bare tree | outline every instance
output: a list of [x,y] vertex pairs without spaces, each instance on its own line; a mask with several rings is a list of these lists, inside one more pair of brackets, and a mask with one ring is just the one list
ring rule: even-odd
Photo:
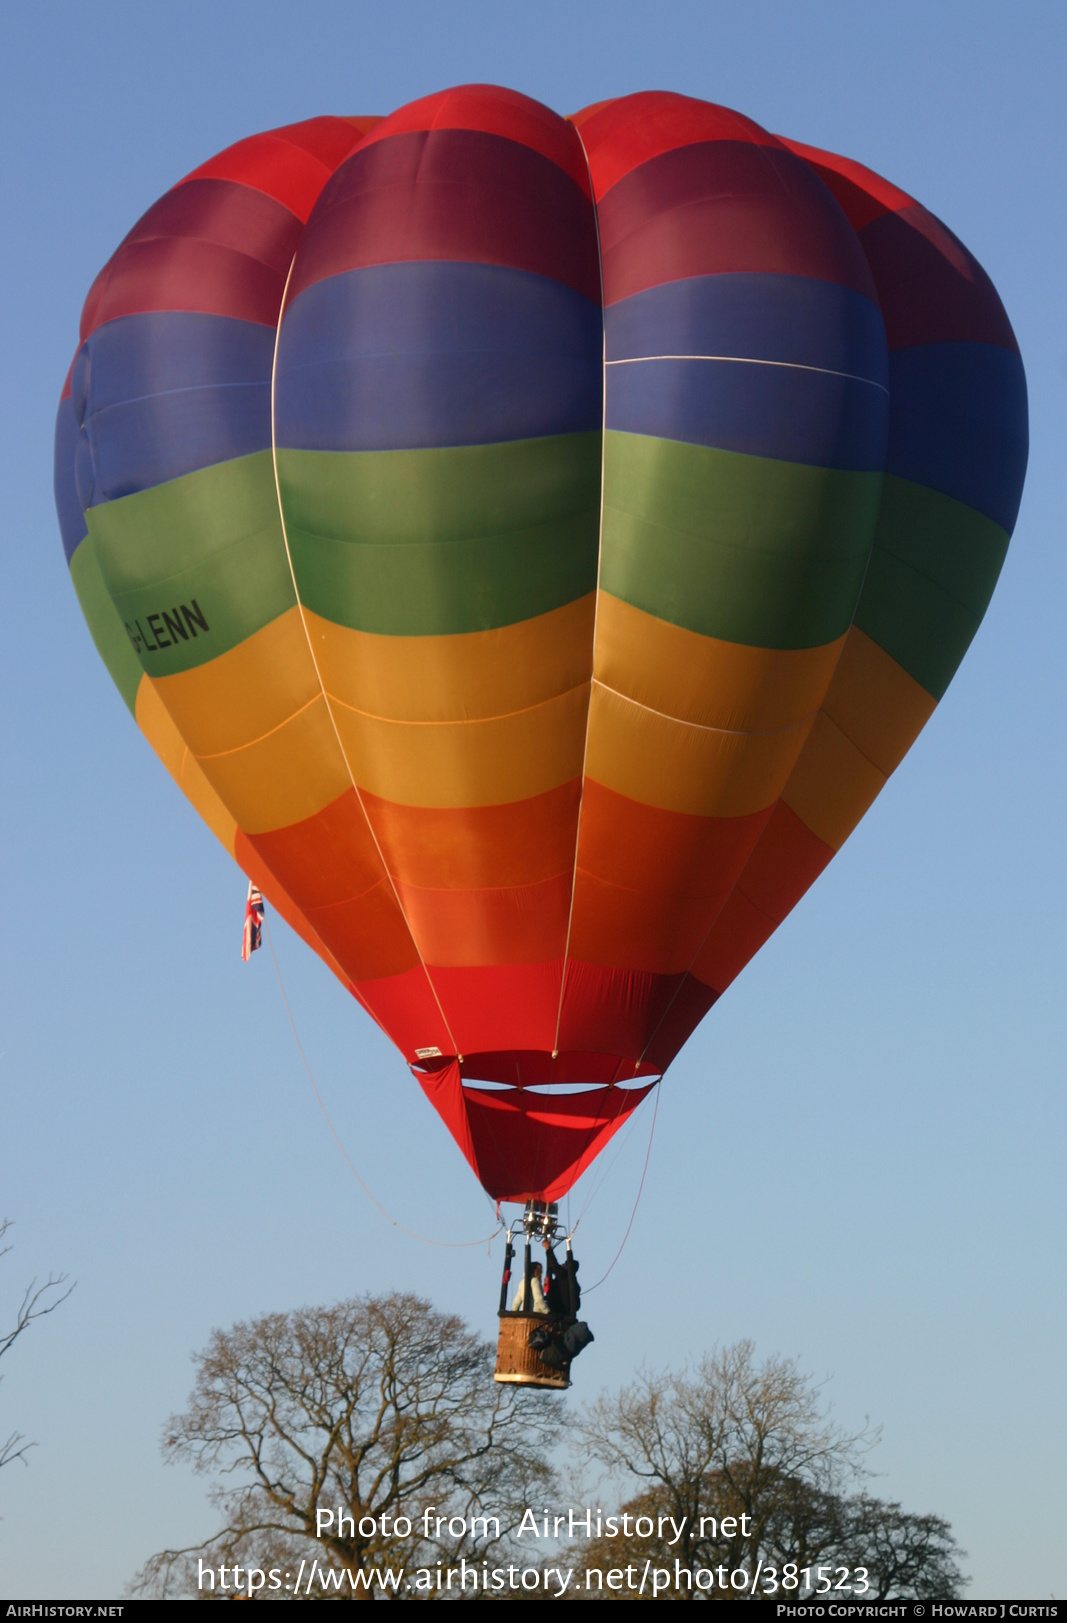
[[[657,1598],[696,1600],[745,1594],[788,1601],[827,1583],[816,1569],[830,1569],[835,1583],[847,1567],[850,1583],[870,1598],[917,1596],[939,1598],[956,1595],[964,1582],[949,1525],[937,1517],[915,1517],[857,1490],[866,1473],[865,1456],[878,1437],[869,1427],[850,1433],[833,1423],[817,1385],[790,1360],[772,1359],[757,1365],[753,1344],[747,1341],[711,1355],[679,1373],[646,1374],[615,1396],[600,1398],[578,1426],[588,1451],[617,1481],[639,1487],[599,1537],[570,1551],[565,1560],[580,1572],[581,1598],[638,1599],[630,1589],[600,1590],[596,1573],[654,1562],[673,1579]],[[866,1579],[854,1576],[859,1566],[867,1569]]]
[[849,1434],[833,1423],[821,1402],[819,1389],[792,1361],[773,1358],[757,1366],[753,1343],[745,1341],[704,1357],[694,1369],[658,1374],[645,1373],[614,1397],[603,1397],[587,1412],[579,1427],[589,1453],[614,1476],[637,1481],[668,1503],[676,1521],[685,1524],[678,1553],[691,1563],[713,1552],[705,1548],[712,1517],[745,1517],[750,1533],[730,1538],[730,1554],[756,1563],[771,1534],[784,1483],[798,1482],[829,1493],[861,1473],[863,1456],[878,1438],[869,1428]]
[[[603,1536],[570,1549],[560,1560],[578,1574],[568,1599],[635,1600],[634,1587],[604,1588],[604,1576],[609,1570],[643,1572],[648,1561],[665,1576],[655,1598],[674,1600],[731,1598],[741,1584],[730,1585],[731,1574],[760,1572],[756,1598],[781,1601],[812,1599],[821,1593],[835,1600],[950,1599],[959,1596],[968,1581],[959,1564],[964,1555],[944,1518],[905,1513],[900,1505],[866,1495],[834,1495],[796,1481],[777,1486],[765,1544],[753,1569],[738,1552],[739,1539],[706,1535],[690,1542],[696,1551],[686,1561],[672,1521],[670,1496],[660,1487],[624,1503],[613,1517],[618,1536]],[[713,1505],[719,1528],[730,1513],[731,1502],[726,1491]]]
[[547,1454],[560,1429],[558,1400],[492,1382],[493,1350],[454,1316],[442,1314],[415,1296],[395,1294],[260,1318],[214,1334],[206,1351],[196,1357],[196,1381],[188,1410],[168,1423],[165,1450],[217,1479],[211,1496],[225,1524],[202,1545],[157,1553],[134,1579],[133,1592],[169,1598],[239,1592],[243,1581],[219,1573],[259,1574],[244,1589],[288,1599],[301,1570],[349,1574],[340,1595],[321,1578],[319,1598],[355,1598],[356,1575],[386,1568],[408,1570],[490,1559],[504,1548],[528,1501],[536,1502],[555,1485]]
[[836,1558],[851,1566],[864,1565],[870,1574],[872,1598],[944,1600],[959,1596],[968,1581],[959,1564],[966,1554],[955,1542],[949,1522],[937,1516],[906,1514],[898,1502],[886,1503],[862,1494],[846,1502],[842,1509],[842,1529]]
[[[4,1356],[34,1321],[51,1313],[68,1297],[74,1288],[73,1284],[64,1289],[68,1275],[49,1275],[44,1285],[38,1286],[35,1278],[27,1286],[12,1329],[0,1333],[0,1359]],[[18,1459],[27,1464],[26,1455],[35,1444],[26,1440],[21,1432],[13,1431],[0,1446],[0,1468]],[[11,1225],[10,1219],[4,1218],[0,1223],[0,1258],[12,1250],[11,1244],[2,1244]]]

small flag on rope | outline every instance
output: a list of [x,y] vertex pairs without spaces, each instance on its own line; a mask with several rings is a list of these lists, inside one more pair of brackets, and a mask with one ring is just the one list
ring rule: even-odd
[[260,947],[264,914],[264,902],[260,892],[250,880],[247,897],[243,936],[242,957],[246,963],[253,952]]

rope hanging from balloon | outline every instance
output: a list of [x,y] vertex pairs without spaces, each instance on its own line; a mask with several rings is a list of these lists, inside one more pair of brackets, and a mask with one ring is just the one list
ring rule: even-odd
[[[615,1256],[604,1274],[592,1285],[584,1289],[583,1294],[588,1295],[605,1282],[620,1259],[628,1241],[642,1196],[648,1169],[657,1120],[660,1097],[659,1085],[657,1085],[653,1115],[645,1158],[637,1193],[626,1230]],[[575,1232],[581,1220],[581,1215],[571,1232]]]
[[[263,926],[283,1004],[302,1064],[325,1122],[346,1164],[366,1196],[391,1225],[407,1236],[420,1242],[447,1249],[465,1249],[490,1243],[506,1228],[502,1220],[490,1234],[471,1241],[447,1242],[423,1235],[406,1227],[393,1217],[372,1192],[350,1158],[326,1108],[312,1073],[295,1021],[283,981],[269,926],[264,918]],[[617,1265],[628,1242],[643,1193],[655,1134],[660,1096],[657,1085],[652,1119],[640,1181],[631,1214],[620,1245],[612,1261],[600,1279],[584,1290],[587,1295],[604,1283]],[[620,1145],[619,1150],[590,1193],[577,1219],[567,1235],[568,1242],[576,1232],[592,1201],[602,1186],[624,1145]]]
[[302,1063],[320,1110],[332,1136],[345,1162],[367,1197],[391,1225],[407,1236],[426,1244],[449,1249],[460,1249],[489,1244],[505,1228],[502,1222],[488,1235],[475,1240],[463,1242],[448,1242],[422,1235],[408,1228],[393,1217],[372,1192],[351,1160],[334,1126],[317,1086],[300,1038],[285,989],[268,924],[264,921],[264,929],[283,1003]]

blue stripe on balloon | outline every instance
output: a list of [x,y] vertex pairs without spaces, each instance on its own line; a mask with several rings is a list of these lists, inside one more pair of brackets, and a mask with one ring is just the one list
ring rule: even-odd
[[78,441],[81,433],[70,397],[61,398],[56,420],[54,443],[54,494],[64,550],[68,563],[77,547],[88,533],[75,479],[75,461]]
[[641,356],[731,356],[780,361],[847,373],[889,386],[885,327],[879,308],[853,289],[809,277],[768,273],[725,273],[682,279],[650,288],[609,307],[604,318],[608,361]]
[[92,502],[113,500],[218,463],[271,447],[270,386],[275,333],[268,327],[227,317],[183,312],[151,312],[119,318],[100,327],[88,340],[88,378],[85,417],[92,457]]
[[890,400],[885,388],[830,372],[774,363],[667,359],[616,363],[607,367],[606,426],[611,429],[715,447],[719,449],[842,470],[880,471],[884,461]]
[[978,510],[1011,532],[1017,515],[1028,454],[1028,416],[1025,377],[1020,355],[999,345],[956,342],[911,347],[890,354],[891,415],[886,471],[937,490]]
[[364,267],[332,276],[304,290],[284,315],[278,351],[276,430],[279,445],[296,449],[379,450],[481,444],[599,429],[601,425],[602,325],[598,306],[571,288],[534,273],[486,264],[420,261]]

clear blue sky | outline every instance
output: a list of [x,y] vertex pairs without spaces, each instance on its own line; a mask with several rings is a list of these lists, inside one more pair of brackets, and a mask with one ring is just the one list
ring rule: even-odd
[[[1067,1594],[1064,1273],[1064,542],[1067,321],[1064,296],[1067,13],[1059,4],[738,0],[540,0],[138,4],[5,7],[1,440],[6,537],[2,661],[3,861],[0,1210],[16,1220],[14,1253],[0,1264],[0,1328],[31,1274],[67,1269],[78,1289],[4,1360],[0,1426],[38,1439],[29,1467],[0,1473],[0,1593],[114,1596],[150,1552],[204,1536],[213,1524],[200,1481],[161,1462],[158,1437],[191,1386],[190,1352],[236,1318],[366,1290],[416,1289],[492,1334],[501,1249],[433,1250],[398,1235],[362,1196],[322,1122],[290,1035],[267,953],[239,962],[244,882],[149,752],[95,654],[67,578],[51,497],[51,424],[89,282],[137,216],[182,174],[245,133],[322,113],[381,113],[449,83],[495,80],[566,110],[644,88],[669,88],[732,105],[777,132],[853,155],[912,192],[960,235],[993,276],[1019,337],[1031,391],[1031,464],[1016,535],[992,607],[956,681],[911,755],[831,868],[709,1017],[668,1074],[642,1203],[622,1263],[587,1305],[598,1342],[577,1367],[573,1398],[742,1335],[824,1377],[842,1422],[884,1422],[875,1492],[948,1517],[967,1550],[978,1597]],[[277,921],[273,935],[307,1054],[350,1154],[402,1223],[452,1240],[490,1232],[487,1202],[391,1046]],[[583,1276],[596,1279],[613,1256],[632,1207],[648,1139],[647,1105],[582,1222]]]

